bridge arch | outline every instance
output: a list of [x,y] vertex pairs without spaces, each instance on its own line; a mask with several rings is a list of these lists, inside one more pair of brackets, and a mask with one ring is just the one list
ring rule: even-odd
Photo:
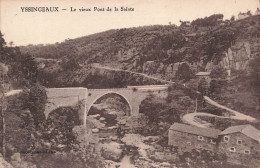
[[[132,112],[132,107],[130,102],[126,96],[115,91],[109,91],[101,94],[95,95],[90,92],[88,95],[86,111],[86,116],[87,116],[90,110],[94,103],[98,101],[101,98],[109,94],[114,94],[118,96],[124,100],[127,104],[129,108],[129,114],[126,114],[128,113],[125,114],[130,116]],[[93,98],[91,98],[89,97],[93,96]]]
[[59,130],[64,135],[69,136],[67,131],[71,132],[71,131],[75,126],[80,125],[81,125],[79,116],[77,112],[78,111],[76,108],[68,106],[62,106],[64,107],[59,107],[50,112],[46,121],[46,127],[50,132],[51,135],[55,136],[56,133],[57,135],[57,130]]

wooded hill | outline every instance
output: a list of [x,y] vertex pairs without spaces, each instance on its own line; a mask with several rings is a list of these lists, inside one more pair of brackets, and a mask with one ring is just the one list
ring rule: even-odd
[[215,17],[208,17],[204,18],[205,22],[203,22],[203,19],[198,19],[192,22],[191,26],[182,25],[178,27],[174,25],[170,25],[164,26],[160,25],[140,27],[124,29],[112,30],[107,31],[75,39],[68,39],[61,43],[46,45],[31,45],[20,47],[22,53],[28,53],[35,57],[62,59],[69,59],[74,58],[78,62],[87,64],[90,63],[98,63],[117,66],[117,67],[140,72],[146,71],[144,66],[147,61],[153,61],[162,63],[163,65],[162,69],[167,69],[167,65],[178,62],[198,63],[202,71],[209,61],[220,61],[223,56],[223,53],[237,41],[254,37],[259,37],[260,29],[259,22],[260,16],[253,16],[244,20],[234,21],[223,21],[219,23],[218,18],[222,18],[224,15],[212,15]]
[[[181,26],[169,25],[165,26],[159,25],[113,30],[103,32],[75,39],[68,39],[61,43],[46,45],[31,45],[21,47],[21,52],[30,54],[35,57],[55,59],[58,63],[49,65],[46,63],[42,73],[40,79],[45,79],[44,85],[48,87],[58,87],[81,86],[89,88],[122,87],[129,85],[156,84],[154,81],[150,82],[140,78],[140,77],[122,72],[112,72],[90,73],[91,69],[90,63],[98,63],[110,67],[143,73],[163,79],[184,82],[195,89],[197,89],[197,85],[196,81],[186,82],[195,77],[195,74],[200,71],[211,71],[215,73],[212,77],[216,79],[208,86],[211,97],[224,105],[239,111],[244,111],[258,117],[257,113],[259,110],[260,76],[259,62],[260,64],[260,15],[249,17],[245,19],[234,21],[233,19],[222,21],[223,15],[220,14],[198,19],[188,24],[181,24]],[[231,79],[236,79],[228,82],[223,79],[223,74],[227,69],[231,69]],[[227,58],[229,66],[224,65]]]

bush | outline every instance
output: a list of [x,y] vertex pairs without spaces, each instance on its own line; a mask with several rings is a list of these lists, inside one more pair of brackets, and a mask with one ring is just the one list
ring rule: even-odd
[[227,72],[224,68],[220,67],[218,67],[214,68],[211,72],[210,77],[212,78],[221,79],[225,79],[227,76]]
[[188,64],[186,63],[182,63],[184,64],[181,64],[176,73],[176,77],[180,80],[184,80],[186,81],[190,80],[193,76],[193,74]]
[[75,125],[79,125],[80,122],[78,116],[78,110],[77,108],[69,107],[62,107],[55,110],[49,114],[48,119],[46,123],[46,127],[45,127],[48,134],[45,135],[45,139],[48,140],[56,140],[54,141],[58,144],[64,144],[68,146],[66,147],[70,147],[73,144],[75,140],[75,136],[72,131]]
[[252,71],[250,76],[251,78],[251,83],[252,87],[256,89],[256,92],[257,90],[259,94],[260,90],[260,65],[259,67],[260,63],[260,54],[258,54],[254,59],[250,60],[249,66],[251,67]]
[[64,71],[75,70],[79,68],[80,67],[78,62],[77,62],[75,58],[73,58],[66,60],[62,60],[62,62],[61,67],[62,67]]
[[140,109],[139,111],[147,116],[148,116],[149,122],[159,122],[160,112],[166,108],[166,103],[163,99],[159,99],[154,96],[150,95],[149,97],[145,99],[141,102]]
[[186,96],[184,88],[175,86],[169,87],[169,93],[168,97],[164,99],[156,97],[153,95],[151,95],[142,101],[140,106],[139,109],[140,113],[142,113],[147,116],[149,121],[147,125],[147,126],[144,127],[143,132],[147,134],[157,135],[160,134],[168,129],[169,129],[170,125],[174,123],[175,122],[181,122],[181,115],[187,113],[192,112],[195,110],[195,106],[193,100],[188,96]]

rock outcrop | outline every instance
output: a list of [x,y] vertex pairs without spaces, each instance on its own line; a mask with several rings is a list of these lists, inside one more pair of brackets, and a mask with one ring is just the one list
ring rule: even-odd
[[238,42],[233,45],[232,47],[228,48],[228,50],[223,54],[225,55],[222,59],[218,64],[219,65],[214,65],[214,63],[213,62],[209,62],[206,66],[206,71],[210,71],[216,66],[220,66],[227,70],[240,70],[247,71],[248,69],[248,64],[251,57],[251,51],[249,42],[245,41],[241,41],[243,42]]

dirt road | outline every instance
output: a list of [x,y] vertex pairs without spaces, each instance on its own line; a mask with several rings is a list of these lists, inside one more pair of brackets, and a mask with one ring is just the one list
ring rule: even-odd
[[10,91],[6,93],[5,92],[5,96],[8,96],[6,97],[17,94],[23,91],[21,90],[12,90]]
[[100,69],[103,69],[112,71],[116,71],[127,72],[133,74],[139,75],[144,77],[152,79],[163,82],[173,84],[176,82],[169,81],[162,79],[161,79],[151,76],[148,75],[143,73],[134,72],[127,70],[125,70],[114,68],[104,66],[100,66],[100,65],[95,64],[93,65],[92,66],[92,67]]

